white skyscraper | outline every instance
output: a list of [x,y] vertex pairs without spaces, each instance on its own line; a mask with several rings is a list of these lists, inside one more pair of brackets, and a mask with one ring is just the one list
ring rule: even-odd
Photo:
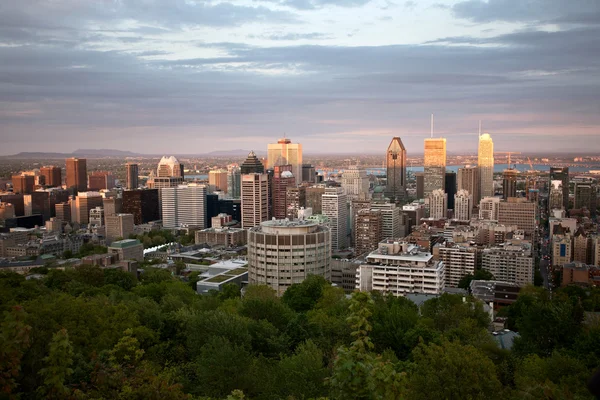
[[330,222],[332,243],[332,249],[337,250],[348,247],[348,218],[347,197],[343,188],[335,187],[330,187],[325,189],[325,192],[322,196],[322,214],[328,217]]
[[467,190],[461,189],[455,196],[455,201],[454,218],[458,220],[466,221],[470,220],[473,202],[472,197]]
[[[493,142],[489,133],[485,133],[479,136],[478,158],[478,162],[480,182],[480,194],[481,198],[494,196],[494,182],[493,178],[494,168],[494,149]],[[475,199],[476,202],[479,199]]]
[[269,169],[277,166],[288,165],[292,165],[292,171],[293,175],[296,179],[296,184],[302,183],[302,168],[303,164],[302,159],[302,144],[292,144],[290,139],[286,138],[280,138],[276,144],[268,144],[268,149],[267,168]]
[[358,199],[361,195],[365,196],[362,198],[368,198],[369,190],[369,179],[365,170],[361,169],[357,166],[352,166],[342,172],[342,187],[344,188],[349,200]]
[[448,196],[443,189],[436,189],[429,195],[429,199],[430,217],[434,219],[441,219],[447,217],[447,200]]
[[175,228],[184,225],[199,226],[197,227],[206,228],[206,193],[207,195],[206,185],[190,184],[188,185],[180,185],[176,187],[161,188],[162,208],[162,219],[164,228]]

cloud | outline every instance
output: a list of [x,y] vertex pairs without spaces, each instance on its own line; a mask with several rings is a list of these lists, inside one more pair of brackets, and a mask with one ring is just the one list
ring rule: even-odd
[[373,0],[270,0],[276,4],[286,6],[300,10],[313,10],[325,7],[339,7],[346,8],[361,7],[371,2]]
[[249,35],[249,38],[253,39],[255,38],[271,40],[276,41],[286,41],[309,40],[323,40],[332,39],[333,36],[322,33],[315,32],[307,33],[287,33],[280,32],[276,33],[262,35]]

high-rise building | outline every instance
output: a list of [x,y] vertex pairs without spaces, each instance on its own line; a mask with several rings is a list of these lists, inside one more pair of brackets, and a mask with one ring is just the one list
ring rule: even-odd
[[248,174],[242,174],[241,188],[242,228],[248,229],[260,225],[260,223],[269,219],[268,208],[269,210],[269,200],[268,175],[263,173],[250,173]]
[[0,202],[7,203],[11,203],[14,207],[15,216],[17,217],[25,215],[23,194],[18,194],[7,192],[0,194]]
[[470,220],[473,207],[472,206],[473,201],[471,196],[467,190],[461,189],[455,196],[454,207],[454,218],[458,220],[465,221]]
[[0,202],[0,220],[2,220],[11,219],[16,217],[15,213],[15,209],[14,205],[10,203]]
[[158,165],[156,176],[151,176],[147,182],[147,186],[152,189],[160,189],[168,187],[175,187],[183,184],[184,180],[183,164],[181,164],[175,157],[172,156],[168,157],[162,157]]
[[517,180],[519,172],[516,169],[510,168],[503,171],[503,199],[506,200],[511,197],[517,197]]
[[306,203],[305,208],[312,208],[314,214],[322,214],[322,196],[325,192],[325,186],[321,184],[322,185],[307,187],[305,195],[306,199]]
[[58,203],[55,206],[55,212],[56,218],[62,221],[66,224],[72,222],[72,207],[70,201],[66,202]]
[[115,187],[115,179],[113,175],[109,172],[105,171],[96,171],[89,174],[88,181],[88,189],[91,191],[97,191],[105,189],[111,189]]
[[103,206],[105,213],[106,217],[111,215],[120,214],[122,211],[122,198],[114,197],[104,197],[103,200]]
[[90,210],[89,221],[90,225],[98,227],[103,227],[104,225],[104,211],[102,207],[96,207]]
[[208,175],[209,181],[209,185],[217,191],[221,191],[227,193],[227,177],[228,171],[224,169],[218,169],[216,170],[210,170]]
[[481,198],[494,196],[494,181],[493,177],[494,171],[494,147],[492,139],[488,133],[479,136],[478,159],[478,164],[480,183],[479,187],[480,191],[480,196]]
[[287,201],[287,192],[288,188],[296,187],[296,180],[291,170],[292,166],[290,165],[274,166],[274,174],[272,178],[272,194],[271,209],[272,209],[271,218],[284,219],[287,217],[288,206]]
[[380,210],[374,209],[361,209],[357,211],[353,227],[355,255],[357,256],[376,250],[380,241],[382,240],[382,214]]
[[137,189],[133,190],[126,190],[123,192],[122,213],[133,214],[134,218],[134,224],[139,225],[153,221],[160,220],[159,197],[159,193],[158,189]]
[[248,279],[250,284],[265,284],[276,290],[278,295],[282,295],[290,285],[300,283],[310,275],[319,275],[329,280],[331,276],[331,263],[332,242],[330,229],[323,225],[304,220],[302,221],[273,220],[263,222],[248,231],[247,257],[248,263]]
[[477,264],[477,247],[473,246],[462,245],[447,242],[446,244],[436,244],[434,247],[438,252],[439,261],[443,262],[445,269],[445,286],[454,288],[458,287],[460,281],[465,275],[474,274]]
[[288,165],[292,165],[292,173],[294,176],[298,185],[302,182],[302,169],[303,165],[302,160],[302,144],[292,144],[290,139],[286,138],[280,138],[276,144],[268,144],[268,149],[267,168],[274,168],[275,166]]
[[587,264],[591,264],[593,262],[592,255],[592,241],[590,237],[586,234],[584,229],[581,226],[575,233],[573,239],[573,261]]
[[502,247],[496,247],[483,249],[481,257],[481,262],[482,268],[492,273],[495,279],[499,281],[513,283],[522,286],[533,284],[534,272],[534,262],[531,243],[517,240],[506,242]]
[[303,164],[302,167],[302,180],[303,182],[307,182],[312,184],[316,182],[316,171],[313,165],[309,164]]
[[585,208],[589,210],[591,215],[594,216],[596,215],[597,200],[598,194],[596,185],[592,183],[584,183],[576,182],[574,188],[574,208],[577,209]]
[[119,238],[126,239],[130,235],[134,233],[134,216],[131,214],[116,214],[112,215],[105,215],[106,234],[106,238],[109,242]]
[[241,173],[242,175],[246,174],[250,174],[257,173],[261,174],[265,172],[264,166],[253,151],[251,151],[246,159],[242,164],[240,168],[241,168]]
[[569,207],[569,167],[551,167],[549,173],[549,180],[550,184],[553,180],[558,180],[562,182],[563,198],[563,206],[566,211]]
[[62,185],[62,181],[61,168],[56,166],[45,166],[40,168],[40,173],[44,178],[45,182],[45,186],[50,187],[57,187]]
[[480,196],[479,185],[480,187],[479,171],[478,167],[465,166],[466,167],[458,169],[457,180],[457,191],[466,190],[472,197],[472,205],[475,206],[481,200]]
[[342,181],[341,186],[345,189],[348,199],[352,200],[357,198],[361,196],[369,196],[369,180],[366,171],[355,165],[351,166],[342,173]]
[[130,190],[139,188],[139,179],[138,181],[139,173],[139,168],[137,163],[129,162],[126,165],[126,189]]
[[415,175],[416,185],[416,193],[417,199],[423,199],[424,197],[424,173],[422,172],[417,172],[413,175]]
[[89,223],[90,214],[90,210],[91,210],[97,207],[102,207],[102,195],[98,192],[79,192],[75,200],[74,206],[73,221],[78,223],[82,225]]
[[180,185],[176,187],[167,188],[163,188],[161,194],[162,216],[163,226],[170,229],[185,226],[191,226],[198,227],[202,229],[206,228],[206,200],[207,190],[205,185],[190,184],[188,185]]
[[72,158],[68,158],[66,161],[66,185],[67,189],[84,192],[87,191],[87,159]]
[[523,230],[526,234],[530,235],[535,232],[536,220],[537,204],[530,202],[523,198],[510,198],[506,201],[499,202],[498,223],[506,225],[517,225],[518,229]]
[[498,221],[500,204],[500,199],[496,197],[485,197],[481,199],[479,209],[479,218],[484,220],[493,221]]
[[406,199],[406,167],[407,159],[406,150],[400,138],[395,136],[388,147],[386,155],[387,180],[386,195],[390,200],[392,202],[398,203]]
[[35,181],[35,177],[28,175],[21,174],[12,176],[13,193],[18,194],[30,194],[34,191]]
[[299,210],[306,207],[306,186],[300,185],[302,186],[287,187],[286,194],[286,202],[287,206],[286,217],[291,220],[298,219],[298,214]]
[[239,199],[241,195],[241,172],[240,168],[236,165],[229,165],[227,172],[227,193],[229,198]]
[[570,263],[573,259],[572,260],[573,242],[573,236],[569,233],[562,235],[552,235],[552,265],[561,267],[565,264]]
[[448,198],[448,209],[454,210],[455,207],[454,202],[454,197],[457,191],[457,177],[456,173],[451,171],[447,171],[445,175],[445,192]]
[[427,197],[435,190],[440,189],[444,192],[445,186],[446,160],[446,138],[426,138],[424,142],[424,196]]
[[429,202],[430,218],[435,219],[440,219],[447,218],[447,210],[448,196],[443,189],[436,189],[429,194]]
[[348,245],[348,218],[347,197],[342,187],[327,187],[322,197],[322,214],[328,217],[330,222],[332,243],[332,250],[340,250],[346,248]]
[[548,207],[549,211],[555,209],[559,209],[559,210],[564,208],[563,198],[563,194],[562,181],[560,180],[552,180],[550,183],[548,202]]

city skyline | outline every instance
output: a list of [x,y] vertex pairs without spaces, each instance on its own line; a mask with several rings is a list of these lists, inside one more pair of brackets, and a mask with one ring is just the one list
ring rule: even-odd
[[596,111],[599,90],[597,52],[599,2],[588,0],[573,5],[563,1],[472,0],[404,1],[363,0],[335,2],[324,0],[275,2],[242,0],[235,3],[164,2],[150,1],[141,6],[133,1],[93,4],[62,0],[29,6],[26,2],[10,2],[0,14],[0,72],[4,78],[0,85],[0,124],[3,128],[3,156],[24,151],[59,151],[81,148],[117,148],[149,153],[201,153],[234,147],[248,149],[286,134],[303,144],[306,154],[327,151],[338,153],[357,151],[374,152],[386,145],[390,137],[400,136],[410,154],[428,134],[428,114],[436,113],[437,135],[448,138],[448,152],[476,150],[476,122],[483,119],[485,130],[493,134],[497,149],[536,147],[536,151],[595,151],[593,139],[599,133],[600,117]]

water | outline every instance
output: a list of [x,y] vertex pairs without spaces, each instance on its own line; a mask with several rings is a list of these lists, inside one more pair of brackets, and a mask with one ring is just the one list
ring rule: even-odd
[[196,180],[208,180],[208,175],[206,174],[195,174],[193,175],[185,175],[185,179]]

